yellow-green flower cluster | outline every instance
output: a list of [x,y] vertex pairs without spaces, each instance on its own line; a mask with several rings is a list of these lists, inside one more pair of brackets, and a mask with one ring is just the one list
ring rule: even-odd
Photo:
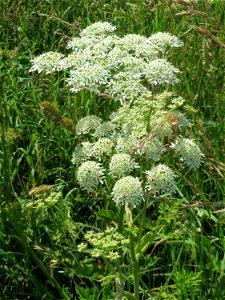
[[[90,252],[91,256],[96,257],[103,257],[113,261],[114,260],[118,259],[120,256],[118,250],[123,247],[125,247],[129,244],[129,240],[125,238],[119,233],[117,232],[115,228],[108,228],[103,232],[99,232],[89,231],[85,234],[84,238],[86,241],[86,243],[82,242],[78,247],[78,251],[83,252]],[[92,245],[93,248],[88,248],[88,244]]]
[[29,202],[26,204],[26,208],[42,209],[51,207],[52,206],[56,204],[56,203],[62,199],[62,193],[61,191],[57,192],[58,191],[52,191],[50,194],[46,195],[46,193],[45,193],[38,195],[37,199],[31,202]]

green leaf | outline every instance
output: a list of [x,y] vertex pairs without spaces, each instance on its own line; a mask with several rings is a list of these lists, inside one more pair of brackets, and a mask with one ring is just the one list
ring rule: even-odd
[[104,209],[100,211],[95,213],[96,215],[102,218],[107,219],[113,221],[115,221],[116,220],[115,215],[112,211],[106,210]]

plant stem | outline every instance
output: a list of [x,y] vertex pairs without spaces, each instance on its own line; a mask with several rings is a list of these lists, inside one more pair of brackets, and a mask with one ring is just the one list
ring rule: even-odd
[[[142,211],[140,224],[138,234],[137,242],[136,253],[139,253],[141,244],[141,239],[143,235],[144,226],[145,222],[146,213],[147,205],[147,201],[144,201],[143,209]],[[136,257],[137,259],[137,254]],[[137,260],[138,262],[138,259]]]
[[139,300],[139,267],[138,263],[136,259],[135,253],[135,249],[134,236],[132,232],[130,232],[130,241],[131,257],[133,268],[134,286],[135,299],[138,300]]
[[125,206],[126,205],[122,205],[120,210],[118,224],[118,232],[121,233],[122,233],[124,225],[123,220],[124,220]]
[[[118,279],[116,283],[116,300],[120,300],[123,298],[124,292],[124,282],[125,276],[123,276],[122,268],[124,264],[123,257],[123,252],[121,248],[120,247],[119,252],[120,256],[119,263],[117,266],[118,272]],[[121,233],[122,233],[124,225],[124,221],[125,205],[121,206],[119,214],[118,227],[118,232]]]

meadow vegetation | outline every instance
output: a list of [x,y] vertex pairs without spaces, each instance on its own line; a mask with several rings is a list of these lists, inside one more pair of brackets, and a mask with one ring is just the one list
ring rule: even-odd
[[[1,0],[0,5],[0,231],[0,299],[183,299],[223,299],[225,295],[225,241],[224,237],[225,189],[225,95],[224,90],[225,2],[221,0],[159,0],[113,1],[63,0],[17,1]],[[104,24],[107,34],[97,33],[93,40],[93,24]],[[42,54],[48,52],[47,60],[38,60]],[[157,32],[166,32],[171,35],[158,37]],[[82,55],[85,48],[92,57]],[[54,62],[49,70],[49,61]]]

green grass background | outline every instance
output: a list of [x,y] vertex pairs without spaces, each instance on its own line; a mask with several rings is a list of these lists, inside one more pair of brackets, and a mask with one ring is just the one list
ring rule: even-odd
[[[105,117],[114,109],[114,104],[110,103],[106,106],[96,97],[84,92],[77,95],[70,94],[66,86],[64,74],[46,76],[29,73],[30,61],[33,57],[47,51],[64,51],[69,38],[77,34],[82,29],[96,21],[107,21],[117,26],[119,34],[135,33],[147,36],[159,31],[167,31],[181,38],[184,43],[184,47],[169,54],[169,60],[181,70],[180,83],[173,88],[174,92],[184,97],[187,104],[195,109],[187,114],[193,125],[192,132],[199,140],[205,155],[203,167],[197,172],[181,174],[183,184],[182,192],[190,202],[203,201],[208,203],[208,207],[192,208],[179,213],[178,221],[167,206],[160,208],[158,227],[168,213],[169,218],[163,226],[164,234],[169,235],[174,229],[171,223],[182,222],[182,218],[192,225],[185,234],[186,238],[178,241],[172,239],[154,253],[149,273],[146,273],[145,284],[155,295],[156,299],[225,299],[225,268],[224,211],[216,212],[224,208],[225,182],[224,178],[225,166],[225,95],[224,91],[225,49],[225,1],[221,0],[210,1],[206,0],[190,1],[184,6],[184,1],[160,0],[113,1],[59,0],[40,1],[16,0],[1,0],[0,5],[0,122],[1,139],[0,150],[0,197],[1,205],[0,228],[0,299],[75,299],[79,293],[76,289],[77,285],[90,287],[89,281],[83,278],[91,277],[91,272],[86,265],[81,265],[75,251],[76,239],[71,233],[64,237],[63,228],[77,228],[76,222],[83,222],[83,213],[87,212],[89,223],[96,224],[91,213],[98,207],[98,201],[94,202],[94,208],[90,207],[83,195],[78,193],[74,202],[75,172],[74,167],[71,163],[71,156],[77,140],[64,129],[56,126],[44,117],[39,105],[43,101],[50,101],[59,109],[63,117],[67,117],[76,122],[85,115],[93,113]],[[55,208],[48,209],[48,218],[43,212],[33,216],[23,212],[21,203],[27,200],[28,191],[34,186],[59,183],[63,186],[65,201]],[[57,257],[60,262],[59,270],[64,272],[56,274],[49,261]],[[199,33],[195,26],[205,29],[222,42],[219,44],[210,35]],[[69,210],[73,216],[68,220],[66,216]],[[99,296],[93,298],[89,294],[89,299],[104,299]],[[100,290],[96,287],[96,295],[102,295]]]

